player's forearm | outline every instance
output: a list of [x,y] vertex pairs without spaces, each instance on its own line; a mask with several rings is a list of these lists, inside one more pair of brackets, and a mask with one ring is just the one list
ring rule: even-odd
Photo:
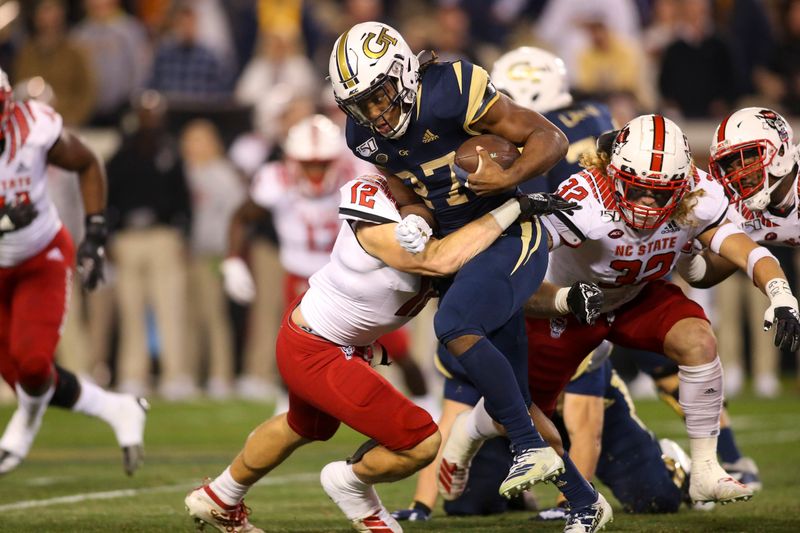
[[229,222],[227,236],[227,248],[226,257],[242,257],[245,253],[248,241],[248,225],[242,212],[242,208],[238,208],[233,214]]
[[532,177],[545,174],[562,159],[566,156],[569,146],[566,136],[556,126],[550,128],[536,128],[527,138],[521,155],[506,172],[509,187],[519,185]]
[[525,304],[524,309],[526,316],[537,318],[551,318],[563,315],[556,310],[555,300],[556,294],[560,287],[544,280],[535,294],[531,296]]
[[425,266],[429,271],[426,275],[445,276],[450,275],[456,272],[471,259],[486,249],[500,236],[504,229],[491,214],[487,214],[472,222],[455,232],[442,239],[431,241],[423,253],[422,259]]
[[84,208],[86,215],[98,214],[104,212],[106,207],[106,200],[107,188],[105,172],[102,163],[95,157],[93,161],[86,167],[79,171],[79,177],[80,187]]

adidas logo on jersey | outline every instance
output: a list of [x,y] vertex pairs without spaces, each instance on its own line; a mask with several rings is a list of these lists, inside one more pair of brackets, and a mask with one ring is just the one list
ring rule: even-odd
[[30,168],[27,167],[24,162],[20,162],[16,170],[16,173],[25,173],[30,172]]
[[439,136],[435,134],[428,129],[427,128],[423,136],[422,141],[424,143],[428,143],[439,139]]
[[664,234],[679,232],[680,228],[679,227],[675,221],[670,221],[664,229],[659,233]]

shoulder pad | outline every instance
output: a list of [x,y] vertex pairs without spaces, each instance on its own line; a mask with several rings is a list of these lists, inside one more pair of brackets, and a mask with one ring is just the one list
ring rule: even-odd
[[702,170],[698,169],[693,181],[692,190],[702,190],[703,194],[698,199],[693,211],[693,216],[697,222],[698,234],[718,225],[724,220],[730,206],[728,198],[722,185]]
[[396,202],[390,191],[385,177],[376,175],[362,175],[346,183],[340,190],[339,219],[361,221],[379,224],[401,222],[401,217]]
[[272,209],[283,198],[288,187],[288,174],[284,164],[279,162],[272,162],[264,165],[255,173],[251,183],[250,192],[251,199],[258,205],[267,209]]
[[11,108],[6,125],[9,133],[16,138],[19,146],[27,142],[41,146],[46,150],[50,149],[60,137],[63,126],[63,119],[56,111],[46,104],[32,100],[14,102]]
[[[611,192],[602,183],[598,183],[587,170],[573,175],[562,182],[557,191],[560,196],[566,200],[578,203],[583,208],[569,213],[559,212],[546,217],[552,222],[565,244],[575,247],[586,240],[601,223],[600,217],[605,217],[604,211],[613,212],[613,206],[606,206],[602,203]],[[603,218],[602,222],[607,221]]]

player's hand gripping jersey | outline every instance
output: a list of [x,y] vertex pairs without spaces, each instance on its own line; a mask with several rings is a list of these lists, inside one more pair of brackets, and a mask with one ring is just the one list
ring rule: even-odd
[[564,199],[577,202],[583,208],[570,214],[559,213],[543,218],[544,225],[554,240],[546,279],[560,286],[568,286],[580,280],[594,281],[603,288],[605,296],[603,312],[612,310],[633,299],[648,282],[661,279],[672,271],[684,246],[700,234],[724,221],[729,206],[722,186],[700,169],[691,180],[690,191],[700,191],[688,222],[680,225],[672,218],[653,230],[633,230],[622,220],[613,203],[612,190],[605,177],[596,172],[586,171],[573,175],[563,183],[558,192]]
[[361,158],[387,170],[399,177],[423,199],[428,208],[432,209],[439,225],[439,234],[446,235],[500,205],[514,195],[513,191],[493,196],[479,197],[464,187],[454,171],[454,157],[459,146],[471,136],[480,133],[470,128],[497,100],[499,96],[483,68],[464,61],[451,63],[434,63],[424,69],[420,78],[416,102],[407,131],[398,139],[387,139],[363,127],[358,126],[352,118],[348,118],[346,133],[348,146]]
[[322,337],[342,346],[369,346],[381,336],[405,324],[422,309],[432,293],[429,281],[425,278],[394,269],[364,251],[355,235],[355,224],[360,221],[379,224],[383,223],[400,222],[401,218],[396,205],[386,186],[385,179],[377,176],[361,176],[340,188],[341,199],[339,217],[349,222],[342,225],[328,264],[311,277],[310,286],[301,303],[301,312],[312,329]]
[[5,148],[0,158],[0,205],[32,204],[37,214],[30,223],[16,230],[2,233],[0,237],[0,267],[11,267],[35,255],[51,242],[62,226],[54,205],[47,192],[47,153],[59,138],[62,128],[62,118],[50,107],[34,101],[9,103],[12,107],[3,129]]

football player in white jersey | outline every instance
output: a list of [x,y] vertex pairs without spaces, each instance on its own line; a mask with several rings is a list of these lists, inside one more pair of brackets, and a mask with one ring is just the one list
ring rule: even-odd
[[[800,225],[798,169],[799,148],[794,145],[792,128],[783,116],[768,108],[752,107],[735,111],[717,126],[710,148],[710,172],[725,188],[731,201],[727,218],[740,226],[749,237],[758,243],[792,247],[800,246]],[[736,267],[716,254],[706,251],[699,255],[693,255],[690,261],[681,261],[681,274],[693,285],[705,287],[712,286],[734,272]]]
[[278,335],[276,354],[279,369],[290,392],[290,409],[256,428],[230,466],[212,482],[188,493],[185,502],[191,516],[199,523],[206,523],[222,531],[260,531],[247,520],[249,512],[241,500],[250,487],[305,443],[331,438],[342,422],[371,438],[350,460],[327,464],[320,477],[324,489],[358,531],[403,531],[381,503],[372,485],[406,478],[433,460],[441,443],[438,428],[427,412],[413,404],[370,366],[382,358],[371,347],[380,336],[407,323],[422,308],[433,293],[428,276],[448,276],[487,247],[518,218],[523,205],[523,216],[574,207],[555,197],[543,198],[541,204],[526,197],[507,200],[503,205],[440,240],[431,240],[420,254],[408,253],[395,240],[395,234],[422,220],[414,214],[403,220],[383,176],[362,176],[341,187],[340,217],[348,222],[341,226],[329,263],[311,277],[309,290],[288,308]]
[[[354,176],[376,172],[375,167],[355,157],[345,148],[342,130],[331,120],[323,115],[312,115],[291,127],[283,144],[285,160],[265,164],[255,176],[249,198],[237,210],[230,221],[228,255],[222,266],[226,289],[230,297],[240,303],[250,303],[255,295],[255,285],[244,258],[247,246],[247,228],[252,224],[271,215],[280,241],[280,260],[284,270],[284,306],[288,307],[296,298],[308,289],[308,279],[327,263],[341,224],[338,218],[339,188]],[[411,356],[409,333],[403,328],[388,333],[379,339],[401,371],[406,386],[416,402],[422,405],[433,404],[433,398],[428,398],[425,380],[419,367]],[[286,410],[280,404],[275,411]]]
[[660,115],[641,115],[622,127],[614,140],[610,159],[603,154],[583,159],[587,169],[565,181],[557,193],[565,199],[578,202],[582,209],[571,213],[556,213],[543,219],[553,246],[547,280],[562,287],[578,280],[594,281],[604,289],[603,315],[592,325],[581,324],[571,316],[554,319],[528,319],[529,351],[529,380],[533,402],[547,414],[553,413],[557,397],[583,359],[605,339],[627,347],[663,353],[679,364],[680,397],[690,441],[692,464],[690,497],[697,502],[747,500],[753,492],[727,474],[717,462],[716,445],[722,402],[722,368],[716,352],[716,338],[701,307],[686,297],[678,287],[662,279],[674,269],[682,248],[695,238],[748,274],[771,301],[764,321],[775,328],[776,343],[787,348],[796,346],[800,333],[796,300],[776,259],[727,220],[728,201],[720,184],[693,165],[689,147],[683,132],[671,121]]
[[91,290],[101,281],[106,235],[105,209],[106,191],[104,168],[96,155],[73,134],[62,127],[62,119],[51,107],[35,101],[14,101],[5,73],[0,70],[0,375],[17,393],[17,407],[0,438],[0,475],[18,467],[30,450],[49,404],[100,418],[111,426],[123,451],[124,468],[130,475],[141,465],[146,402],[129,395],[110,393],[54,364],[54,355],[66,314],[76,253],[71,239],[60,219],[46,189],[46,166],[53,165],[78,173],[86,217],[85,238],[77,250],[78,269],[84,288]]

